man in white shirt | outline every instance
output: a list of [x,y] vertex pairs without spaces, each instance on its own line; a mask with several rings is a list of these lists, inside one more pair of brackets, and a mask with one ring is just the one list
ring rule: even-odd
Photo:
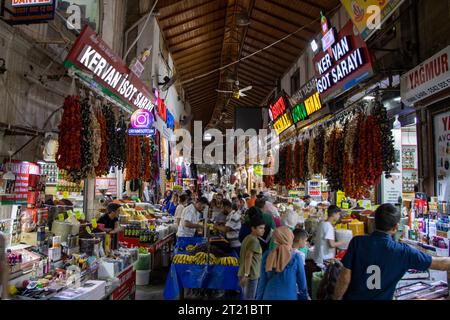
[[211,202],[213,198],[214,193],[211,191],[211,187],[209,186],[208,186],[205,191],[203,195],[203,196],[207,198],[208,202]]
[[317,266],[321,267],[325,266],[323,264],[324,260],[328,260],[334,258],[336,254],[335,249],[342,246],[346,244],[346,242],[335,242],[335,230],[333,224],[339,220],[341,211],[340,208],[332,204],[328,209],[328,217],[326,221],[322,221],[319,225],[317,230],[315,239],[314,244],[314,260]]
[[239,240],[239,234],[241,227],[241,215],[240,211],[232,209],[232,204],[229,200],[225,199],[223,202],[223,211],[226,216],[226,221],[225,226],[223,226],[216,224],[215,227],[218,230],[226,234],[226,237],[230,244],[230,247],[234,249],[237,253],[239,255],[241,244]]
[[197,230],[200,231],[203,229],[203,226],[198,223],[202,217],[204,209],[208,204],[208,200],[204,197],[200,197],[202,198],[197,199],[195,203],[189,205],[183,210],[181,219],[177,234],[178,237],[194,237]]

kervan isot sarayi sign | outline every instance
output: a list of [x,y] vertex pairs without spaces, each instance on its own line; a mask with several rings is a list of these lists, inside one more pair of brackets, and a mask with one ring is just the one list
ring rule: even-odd
[[79,35],[70,52],[65,62],[65,66],[70,69],[75,69],[81,71],[83,79],[91,83],[93,88],[100,87],[99,89],[117,101],[121,105],[125,104],[131,111],[137,108],[151,111],[156,100],[153,94],[148,90],[143,82],[128,67],[117,54],[113,52],[101,38],[90,28],[86,26]]

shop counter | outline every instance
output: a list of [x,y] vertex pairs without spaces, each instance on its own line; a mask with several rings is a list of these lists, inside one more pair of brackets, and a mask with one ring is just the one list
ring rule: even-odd
[[238,274],[239,266],[200,265],[172,264],[168,275],[164,291],[164,298],[167,300],[172,300],[177,298],[182,299],[184,298],[184,289],[201,289],[231,290],[240,291],[241,289],[239,283]]

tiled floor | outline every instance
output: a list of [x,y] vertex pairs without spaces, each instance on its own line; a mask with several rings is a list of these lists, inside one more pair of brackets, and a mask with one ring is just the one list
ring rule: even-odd
[[163,268],[150,273],[150,284],[146,286],[136,286],[136,291],[135,300],[163,300],[163,294],[165,283],[166,278],[169,270],[168,268]]

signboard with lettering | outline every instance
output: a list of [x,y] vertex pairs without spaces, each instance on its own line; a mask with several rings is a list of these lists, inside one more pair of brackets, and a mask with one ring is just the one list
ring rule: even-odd
[[436,115],[434,118],[434,126],[435,148],[437,191],[436,193],[439,198],[439,201],[449,201],[450,197],[450,111]]
[[373,74],[372,63],[372,59],[365,43],[350,20],[339,33],[334,44],[325,52],[320,52],[313,58],[316,74],[316,86],[321,98],[322,102],[326,102],[340,94],[350,89]]
[[395,11],[403,2],[405,0],[341,0],[341,2],[350,16],[354,24],[359,31],[363,39],[366,40],[377,30],[371,21],[379,20],[381,26]]
[[145,109],[138,109],[132,114],[130,123],[131,127],[127,130],[129,135],[142,135],[146,136],[155,134],[156,129],[152,127],[154,122],[153,115],[151,112]]
[[412,105],[417,102],[450,87],[450,69],[449,64],[450,46],[447,47],[423,62],[418,66],[405,74],[401,78],[401,92],[402,102],[407,105]]
[[292,110],[292,119],[295,125],[301,121],[308,119],[310,115],[311,115],[322,108],[322,106],[318,92],[316,92],[305,100],[295,105]]
[[4,2],[5,8],[5,12],[11,17],[8,17],[7,21],[12,24],[24,24],[43,23],[54,19],[55,9],[55,0],[10,0]]
[[40,175],[40,166],[37,164],[29,162],[24,162],[15,160],[11,160],[11,164],[9,164],[11,171],[15,176],[15,183],[14,190],[13,194],[11,194],[0,197],[0,203],[5,205],[22,204],[26,204],[29,197],[29,187],[31,182],[30,175]]
[[269,115],[272,122],[273,128],[276,132],[278,136],[279,135],[286,130],[292,126],[293,124],[290,112],[288,108],[288,103],[286,98],[282,94],[274,104],[269,107]]
[[111,98],[118,104],[131,111],[138,109],[146,109],[151,111],[156,100],[154,96],[147,88],[137,75],[133,73],[117,54],[112,51],[108,46],[89,26],[85,26],[75,42],[65,62],[65,66],[85,81],[88,82],[92,89],[101,91],[104,94]]

